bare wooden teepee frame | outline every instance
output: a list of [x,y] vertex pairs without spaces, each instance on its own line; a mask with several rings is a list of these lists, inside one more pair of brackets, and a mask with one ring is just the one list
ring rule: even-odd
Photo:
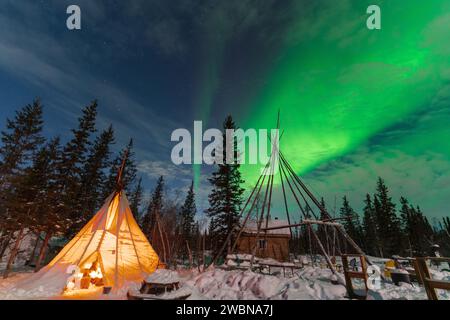
[[[261,195],[263,199],[261,212],[257,214],[257,228],[256,239],[262,237],[266,240],[268,231],[280,229],[289,229],[291,234],[295,227],[306,226],[310,238],[309,245],[316,244],[319,251],[324,257],[328,266],[332,272],[336,273],[335,267],[330,258],[330,252],[342,254],[339,244],[339,238],[350,246],[357,253],[365,258],[369,265],[373,265],[363,251],[347,233],[338,219],[332,218],[326,209],[317,199],[302,180],[295,172],[284,155],[279,148],[278,139],[273,139],[270,159],[264,168],[240,213],[241,224],[228,234],[226,241],[213,259],[212,264],[216,263],[219,257],[222,256],[229,244],[232,243],[230,253],[235,252],[237,244],[250,218],[255,211],[257,201]],[[284,203],[285,212],[288,224],[283,226],[269,227],[269,223],[276,166],[277,166]],[[323,226],[326,243],[325,247],[313,226]],[[300,214],[300,222],[292,223],[291,217],[295,210]],[[288,204],[287,197],[289,191],[295,200],[294,208]],[[258,240],[252,249],[251,265],[256,253]],[[279,129],[279,115],[278,113],[277,129]],[[233,238],[237,230],[237,236]]]

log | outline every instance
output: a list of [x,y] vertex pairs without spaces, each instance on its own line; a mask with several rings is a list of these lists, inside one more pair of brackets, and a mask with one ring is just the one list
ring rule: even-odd
[[322,253],[325,257],[327,263],[329,267],[333,274],[335,274],[337,273],[331,261],[322,244],[320,240],[314,230],[310,227],[309,226],[312,235],[313,235]]
[[335,223],[317,220],[303,220],[303,222],[295,224],[290,224],[282,226],[277,226],[265,228],[262,228],[261,231],[267,231],[274,230],[292,228],[307,225],[315,224],[320,225],[334,226],[336,227],[341,225],[339,223]]

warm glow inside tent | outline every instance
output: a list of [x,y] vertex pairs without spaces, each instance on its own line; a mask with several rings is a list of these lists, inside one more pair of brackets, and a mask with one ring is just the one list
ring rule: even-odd
[[155,271],[159,262],[158,256],[139,227],[130,209],[125,193],[123,191],[113,193],[98,212],[84,227],[62,250],[50,263],[37,274],[34,282],[46,283],[50,282],[54,285],[60,285],[62,290],[66,285],[72,269],[81,270],[93,264],[98,265],[98,276],[102,278],[103,285],[118,289],[128,282],[141,281],[149,274]]

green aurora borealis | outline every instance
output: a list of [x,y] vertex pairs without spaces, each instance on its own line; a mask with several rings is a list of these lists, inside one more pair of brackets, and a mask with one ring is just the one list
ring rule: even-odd
[[[347,178],[340,181],[339,190],[352,192],[352,184],[360,184],[365,175],[357,176],[361,167],[370,174],[371,181],[366,183],[373,188],[377,176],[387,177],[388,183],[396,183],[390,176],[390,171],[398,156],[413,162],[423,156],[439,158],[439,162],[447,168],[450,160],[450,150],[448,118],[450,90],[450,1],[432,0],[425,3],[421,1],[375,1],[382,9],[382,31],[372,31],[365,28],[367,6],[373,2],[365,1],[318,1],[316,5],[305,5],[306,1],[301,1],[291,10],[298,16],[284,28],[283,41],[276,58],[267,63],[264,83],[252,98],[250,111],[237,116],[242,128],[274,128],[277,111],[281,108],[281,127],[285,132],[281,144],[281,148],[297,172],[310,177],[314,183],[316,169],[327,170],[324,180],[336,178],[336,168],[330,168],[346,157],[357,155],[364,149],[365,154],[361,162],[353,163],[354,171],[345,166]],[[248,186],[255,182],[260,167],[245,165],[242,169]],[[336,191],[320,187],[320,181],[315,188],[326,196]],[[376,149],[382,151],[381,155],[371,154]],[[398,166],[404,165],[403,159],[399,159]],[[420,172],[408,172],[419,177]],[[443,186],[450,190],[447,181]],[[359,192],[372,191],[368,189]]]
[[[137,166],[146,192],[151,191],[160,175],[166,177],[168,194],[173,195],[186,190],[194,178],[199,217],[204,217],[211,185],[207,180],[215,167],[204,165],[175,165],[170,158],[175,143],[170,141],[171,133],[179,128],[193,129],[194,120],[203,120],[203,129],[220,128],[226,115],[231,114],[240,128],[274,128],[279,109],[283,135],[281,148],[298,174],[318,197],[323,196],[330,210],[338,209],[345,194],[353,207],[360,214],[366,193],[374,193],[377,176],[384,178],[396,203],[404,196],[431,218],[449,216],[450,171],[450,0],[153,0],[114,1],[106,0],[77,0],[83,12],[82,31],[68,31],[66,24],[66,10],[70,0],[59,1],[7,0],[0,11],[0,94],[4,118],[11,118],[16,110],[36,97],[41,97],[45,107],[45,134],[48,139],[60,134],[62,141],[69,141],[82,107],[95,98],[99,101],[99,130],[112,124],[115,130],[115,153],[134,138]],[[374,4],[381,7],[381,30],[367,30],[367,7]],[[247,192],[255,184],[260,166],[245,165],[241,167]],[[277,187],[273,203],[282,203]]]

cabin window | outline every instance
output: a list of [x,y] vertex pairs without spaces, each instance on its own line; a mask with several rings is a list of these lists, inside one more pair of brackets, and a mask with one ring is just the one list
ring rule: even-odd
[[267,247],[267,240],[263,239],[259,239],[258,241],[258,245],[259,249],[266,249]]

